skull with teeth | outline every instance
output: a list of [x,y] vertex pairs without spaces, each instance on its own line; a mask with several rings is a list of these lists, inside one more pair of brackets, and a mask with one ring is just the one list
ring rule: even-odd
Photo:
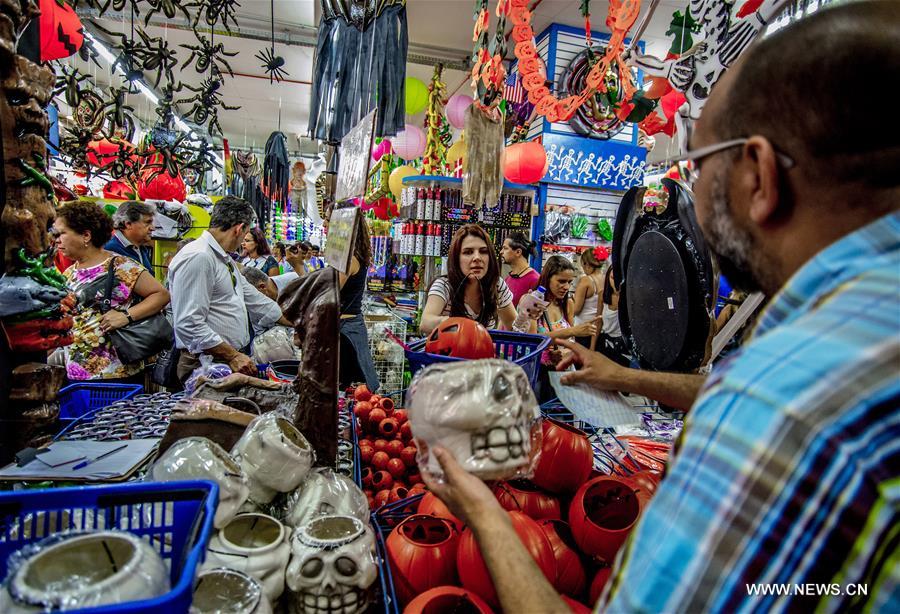
[[287,585],[294,594],[289,607],[292,613],[315,614],[352,614],[365,610],[371,599],[371,588],[377,576],[374,533],[367,524],[352,516],[338,515],[329,515],[314,519],[296,531],[292,544],[292,557],[287,569],[286,579]]
[[[516,364],[499,359],[434,364],[419,373],[410,387],[408,406],[409,418],[414,436],[424,445],[421,450],[438,443],[451,451],[466,470],[484,479],[504,479],[528,473],[540,448],[539,408],[525,372]],[[425,453],[426,468],[430,473],[438,475],[442,472],[435,458]]]

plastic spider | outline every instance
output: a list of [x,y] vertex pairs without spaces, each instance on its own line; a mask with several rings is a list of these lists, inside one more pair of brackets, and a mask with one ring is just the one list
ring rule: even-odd
[[182,143],[188,136],[187,132],[178,135],[173,131],[157,126],[151,132],[149,141],[152,146],[138,155],[144,160],[144,168],[153,170],[147,181],[151,181],[162,172],[166,172],[174,177],[178,175],[185,161],[185,155]]
[[270,75],[270,84],[273,80],[279,82],[289,75],[283,68],[285,61],[283,57],[274,55],[274,48],[266,48],[255,54],[256,58],[263,62],[263,68]]
[[161,126],[166,129],[170,129],[174,120],[174,91],[180,90],[183,87],[180,81],[177,87],[173,87],[170,81],[162,89],[160,98],[155,112],[159,118],[159,122],[157,125]]
[[180,4],[177,0],[146,0],[150,7],[150,11],[146,14],[145,21],[145,26],[149,24],[150,19],[155,15],[162,12],[168,20],[174,19],[177,10],[181,11],[186,19],[191,18],[185,7]]
[[197,10],[192,26],[196,27],[202,17],[205,23],[212,28],[219,22],[230,34],[231,30],[229,23],[230,20],[236,27],[238,25],[235,15],[237,10],[241,5],[235,0],[200,0],[187,6],[192,8],[196,6]]
[[114,99],[104,104],[104,113],[109,128],[107,137],[114,136],[117,131],[122,131],[123,133],[134,132],[134,127],[133,120],[128,116],[128,112],[134,112],[134,108],[126,104],[125,97],[131,91],[126,86],[116,89]]
[[207,140],[201,139],[200,141],[185,148],[191,155],[185,163],[182,169],[190,169],[201,176],[208,171],[213,169],[216,165],[216,157]]
[[194,68],[198,73],[203,74],[212,66],[214,72],[222,73],[223,67],[233,78],[233,73],[231,68],[227,61],[220,56],[234,57],[238,55],[238,52],[228,52],[224,51],[224,44],[220,43],[213,45],[210,40],[194,30],[196,36],[199,43],[198,45],[190,45],[182,44],[181,47],[191,51],[191,53],[187,60],[182,64],[181,69],[185,68],[195,61]]
[[76,108],[82,99],[82,90],[90,89],[82,84],[86,82],[90,83],[90,75],[82,74],[77,68],[73,68],[63,65],[61,68],[62,75],[57,76],[53,93],[54,98],[64,93],[66,103],[72,108]]
[[94,138],[94,133],[89,129],[83,128],[75,124],[69,127],[60,142],[60,151],[72,160],[72,167],[78,170],[82,170],[89,169],[88,157],[88,145]]
[[204,124],[210,118],[209,127],[211,134],[214,128],[221,132],[218,122],[217,115],[218,108],[225,110],[237,110],[242,107],[225,105],[221,99],[222,94],[219,90],[222,84],[222,79],[211,77],[202,81],[199,87],[183,84],[184,88],[196,93],[195,96],[177,100],[176,104],[191,103],[193,107],[184,115],[199,124]]
[[138,28],[137,31],[144,44],[144,48],[138,51],[140,60],[144,69],[148,71],[156,71],[156,78],[154,82],[154,88],[158,86],[161,79],[162,74],[165,73],[169,83],[174,81],[172,70],[178,64],[178,60],[173,50],[169,48],[168,43],[160,37],[153,38],[146,34],[142,29]]
[[94,21],[90,22],[98,29],[112,38],[117,39],[119,42],[112,45],[119,53],[111,68],[114,73],[117,67],[124,72],[126,80],[130,82],[143,78],[143,74],[140,69],[140,59],[147,52],[138,41],[122,33],[113,32],[106,29],[101,26]]
[[125,178],[133,182],[137,181],[138,175],[133,155],[135,150],[129,144],[123,141],[118,141],[119,146],[116,151],[112,160],[100,167],[100,170],[109,172],[112,177],[116,179],[121,179]]

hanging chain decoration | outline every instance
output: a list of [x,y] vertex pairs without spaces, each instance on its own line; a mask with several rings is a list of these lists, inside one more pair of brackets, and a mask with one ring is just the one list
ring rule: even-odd
[[428,88],[429,92],[425,121],[426,137],[426,146],[423,161],[423,174],[428,175],[439,175],[445,163],[446,155],[446,145],[441,134],[444,123],[444,107],[446,103],[446,85],[441,80],[443,64],[437,64]]
[[[490,20],[488,8],[488,0],[476,0],[474,16],[475,24],[473,34],[474,48],[472,58],[473,67],[471,72],[473,89],[476,95],[476,104],[487,110],[496,108],[502,97],[506,75],[506,71],[503,61],[507,48],[505,33],[507,19],[510,13],[510,0],[498,0],[496,15],[498,19],[494,37],[490,36]],[[515,0],[526,5],[528,0]]]
[[274,81],[280,82],[289,75],[283,68],[285,61],[283,57],[275,54],[274,12],[274,0],[270,0],[271,22],[271,47],[268,49],[263,49],[254,56],[263,63],[262,67],[269,76],[270,83]]
[[592,45],[592,29],[590,19],[591,15],[590,10],[590,0],[581,0],[580,5],[580,12],[584,20],[585,34],[586,44],[589,49]]

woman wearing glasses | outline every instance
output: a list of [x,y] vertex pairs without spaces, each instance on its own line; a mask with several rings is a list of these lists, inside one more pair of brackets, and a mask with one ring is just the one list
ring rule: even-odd
[[475,224],[468,224],[458,230],[452,239],[448,260],[448,275],[436,279],[430,288],[422,316],[420,327],[421,332],[427,335],[442,322],[450,317],[467,317],[477,321],[488,328],[502,327],[509,330],[517,315],[511,291],[500,276],[500,269],[495,250],[490,238],[482,228]]
[[[107,333],[163,311],[170,299],[169,292],[139,263],[129,258],[106,251],[103,247],[112,235],[112,221],[101,208],[93,203],[74,201],[61,208],[53,226],[53,233],[58,251],[75,262],[64,272],[68,287],[78,298],[78,311],[74,319],[74,343],[64,348],[67,373],[69,380],[91,380],[143,382],[143,363],[123,364],[119,359]],[[100,310],[105,295],[106,281],[111,268],[114,276],[110,310],[104,313]]]

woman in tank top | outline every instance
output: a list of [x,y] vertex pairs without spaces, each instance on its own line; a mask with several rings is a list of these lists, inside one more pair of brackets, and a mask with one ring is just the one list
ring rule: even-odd
[[[601,246],[583,251],[580,258],[585,275],[581,278],[576,286],[574,300],[575,323],[580,324],[593,321],[599,314],[598,308],[599,300],[603,292],[604,285],[603,278],[603,263],[609,256],[608,248]],[[593,350],[596,343],[596,337],[582,337],[575,338],[577,342]]]

